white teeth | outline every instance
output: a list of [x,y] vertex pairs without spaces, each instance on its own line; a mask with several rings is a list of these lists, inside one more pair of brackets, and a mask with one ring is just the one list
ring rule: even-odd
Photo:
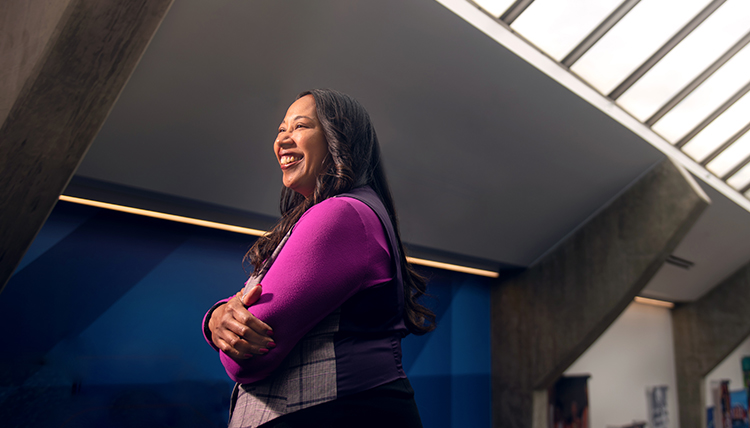
[[282,165],[286,165],[292,163],[301,159],[301,157],[297,156],[289,155],[285,155],[280,158],[280,164]]

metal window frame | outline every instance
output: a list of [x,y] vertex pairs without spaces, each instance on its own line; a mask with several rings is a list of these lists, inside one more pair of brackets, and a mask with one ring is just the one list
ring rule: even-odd
[[750,130],[750,122],[747,124],[725,142],[720,146],[715,149],[702,161],[700,163],[701,166],[705,166],[714,159],[727,149],[746,133]]
[[572,50],[566,56],[561,62],[565,67],[570,68],[576,62],[596,43],[628,13],[641,1],[639,0],[624,0],[619,6],[592,31]]
[[731,170],[720,177],[721,180],[725,182],[740,170],[745,167],[749,162],[750,164],[750,155],[749,155],[741,162]]
[[704,129],[719,116],[725,112],[729,108],[737,101],[750,91],[750,80],[748,82],[720,106],[676,143],[675,146],[681,149],[685,145],[700,132]]
[[725,2],[727,0],[713,0],[674,35],[651,56],[613,90],[612,90],[608,96],[611,100],[616,100],[671,51],[676,46],[681,42],[696,28]]
[[707,68],[691,82],[687,85],[643,123],[651,127],[670,111],[693,91],[733,57],[737,53],[750,43],[750,30],[745,35]]
[[516,0],[500,17],[499,19],[509,26],[523,13],[534,0]]

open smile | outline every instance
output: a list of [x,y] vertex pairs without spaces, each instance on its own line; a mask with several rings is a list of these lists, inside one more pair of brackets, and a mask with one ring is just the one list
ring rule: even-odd
[[287,168],[296,164],[301,161],[303,157],[299,155],[284,155],[280,157],[279,162],[282,168]]

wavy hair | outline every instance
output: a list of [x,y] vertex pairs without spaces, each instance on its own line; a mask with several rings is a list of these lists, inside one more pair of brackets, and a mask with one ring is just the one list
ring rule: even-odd
[[421,335],[434,330],[436,323],[435,314],[417,301],[426,293],[426,280],[407,262],[392,196],[381,162],[380,149],[377,136],[368,113],[360,103],[348,95],[329,89],[314,89],[298,94],[297,99],[311,94],[315,100],[316,112],[323,129],[329,152],[328,160],[317,180],[313,193],[307,198],[286,187],[282,189],[280,201],[281,218],[271,231],[258,239],[245,256],[245,260],[253,265],[255,272],[259,271],[264,261],[270,256],[286,234],[309,208],[326,199],[362,186],[368,185],[374,190],[385,206],[395,231],[401,256],[399,261],[402,268],[405,309],[405,323],[411,333]]

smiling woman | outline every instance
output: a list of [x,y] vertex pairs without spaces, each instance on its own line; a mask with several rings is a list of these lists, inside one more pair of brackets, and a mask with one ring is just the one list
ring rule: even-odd
[[412,391],[401,363],[401,339],[409,333],[424,334],[434,329],[435,315],[416,300],[425,293],[425,281],[409,266],[402,247],[393,201],[381,163],[378,139],[365,109],[351,97],[328,89],[302,93],[289,108],[279,128],[274,150],[283,174],[281,202],[282,219],[269,233],[259,238],[245,257],[255,267],[242,292],[215,304],[203,319],[206,341],[217,350],[228,375],[237,382],[232,395],[230,427],[365,426],[422,427]]
[[311,195],[315,187],[317,179],[323,169],[328,153],[327,144],[322,126],[317,116],[313,95],[307,95],[300,98],[290,106],[284,119],[278,130],[278,136],[274,144],[274,151],[283,171],[283,185],[306,197]]

